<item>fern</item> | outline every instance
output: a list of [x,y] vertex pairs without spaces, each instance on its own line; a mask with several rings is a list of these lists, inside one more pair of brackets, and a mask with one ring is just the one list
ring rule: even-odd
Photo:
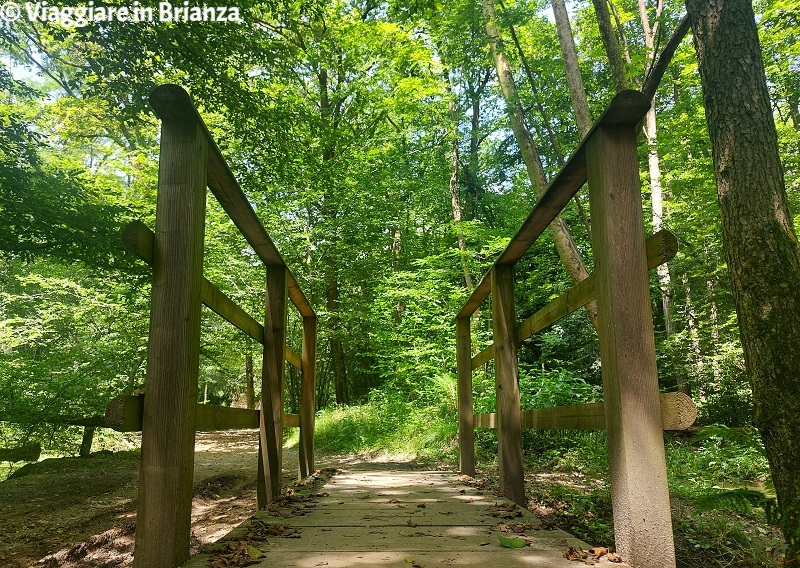
[[738,489],[728,490],[721,489],[698,496],[695,500],[696,507],[701,510],[710,510],[723,508],[742,513],[750,513],[756,508],[764,508],[768,524],[777,524],[779,515],[776,499],[768,496],[761,491],[745,488]]

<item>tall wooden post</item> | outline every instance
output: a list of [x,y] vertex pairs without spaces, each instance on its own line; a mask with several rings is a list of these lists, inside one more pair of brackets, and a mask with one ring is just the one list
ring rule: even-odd
[[314,452],[315,400],[315,371],[317,328],[317,317],[303,317],[303,333],[301,358],[302,360],[300,421],[299,478],[303,479],[315,471]]
[[470,324],[470,317],[456,317],[456,343],[459,426],[459,442],[460,470],[463,475],[475,476],[473,414],[474,410],[473,403],[473,393]]
[[257,495],[265,495],[267,501],[257,503],[261,509],[281,494],[283,389],[285,370],[285,357],[288,287],[288,269],[281,265],[267,265],[264,334],[264,353],[263,357],[260,426],[260,440],[263,475],[259,480],[259,484],[263,483],[263,491],[258,491]]
[[522,452],[521,409],[518,374],[518,356],[514,290],[513,265],[497,265],[493,268],[491,290],[492,298],[493,333],[495,352],[495,367],[498,449],[500,489],[507,498],[522,506],[526,506]]
[[149,336],[142,435],[142,444],[134,557],[134,566],[141,568],[173,567],[183,564],[189,556],[195,424],[195,410],[197,398],[201,317],[201,296],[207,154],[208,146],[203,129],[186,107],[191,104],[185,92],[159,89],[151,97],[152,105],[162,120]]
[[598,127],[588,142],[587,151],[589,189],[592,223],[592,243],[594,254],[596,296],[599,314],[599,334],[616,546],[625,561],[634,567],[675,568],[675,558],[665,460],[647,265],[635,127],[631,125]]

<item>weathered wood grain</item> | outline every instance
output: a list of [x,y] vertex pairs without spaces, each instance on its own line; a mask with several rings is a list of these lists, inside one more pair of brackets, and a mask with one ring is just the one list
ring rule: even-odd
[[314,444],[315,417],[316,367],[317,332],[317,317],[303,317],[303,327],[301,377],[301,397],[299,421],[300,430],[299,451],[299,479],[304,479],[315,471]]
[[646,253],[635,125],[597,128],[587,140],[588,179],[592,224],[592,247],[594,252],[596,296],[599,316],[599,335],[616,545],[623,558],[633,566],[655,568],[675,568],[675,558],[666,470]]
[[500,489],[507,498],[521,505],[525,506],[524,475],[522,458],[521,417],[515,313],[513,266],[507,265],[496,265],[492,273],[492,301],[493,333],[495,349],[495,371],[498,442],[498,457]]
[[[605,408],[603,402],[523,410],[522,415],[522,428],[533,429],[598,430],[606,430]],[[691,398],[684,394],[676,392],[660,394],[661,418],[661,426],[664,431],[689,431],[697,418],[697,408]],[[495,413],[474,414],[474,428],[496,428],[497,421]]]
[[472,368],[470,356],[471,348],[470,316],[456,318],[456,344],[459,427],[459,445],[460,471],[466,475],[474,476],[475,472],[473,416],[473,393]]
[[207,137],[197,121],[185,119],[179,113],[162,121],[156,212],[156,221],[146,382],[148,394],[144,407],[134,566],[138,568],[167,568],[182,564],[189,556],[196,399],[199,367],[202,273],[208,145]]

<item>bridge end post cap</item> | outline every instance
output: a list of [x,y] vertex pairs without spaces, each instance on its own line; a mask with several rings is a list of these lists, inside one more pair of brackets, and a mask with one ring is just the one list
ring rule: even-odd
[[150,104],[156,114],[162,121],[167,120],[198,121],[199,117],[191,98],[187,91],[179,85],[171,84],[164,84],[156,87],[151,93],[149,99]]

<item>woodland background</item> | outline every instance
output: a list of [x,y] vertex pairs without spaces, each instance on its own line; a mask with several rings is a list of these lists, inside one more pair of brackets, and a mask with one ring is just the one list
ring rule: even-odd
[[[135,218],[154,226],[159,126],[146,101],[155,84],[178,83],[188,90],[263,223],[320,315],[317,384],[321,445],[335,452],[390,448],[452,457],[457,432],[454,315],[536,201],[498,85],[480,1],[249,1],[239,3],[244,23],[119,23],[73,28],[19,21],[0,25],[0,430],[2,447],[38,440],[55,456],[78,452],[81,429],[65,424],[73,418],[101,414],[110,398],[143,390],[149,309],[149,269],[122,250],[118,232]],[[752,404],[723,249],[712,161],[696,59],[689,33],[679,48],[656,94],[657,137],[640,145],[647,231],[663,226],[677,236],[680,250],[666,272],[650,274],[661,388],[689,392],[699,407],[701,424],[750,425]],[[549,179],[581,140],[551,6],[542,0],[519,0],[496,4],[498,28],[505,42],[524,114]],[[623,80],[631,89],[641,87],[655,50],[664,44],[685,10],[682,2],[612,1],[607,21],[620,46],[624,75],[614,77],[593,2],[567,3],[589,110],[596,119]],[[597,401],[601,383],[596,332],[582,310],[529,340],[520,349],[520,378],[523,408]],[[754,4],[795,229],[800,229],[800,1],[756,0]],[[205,276],[258,319],[263,312],[264,270],[215,201],[208,199]],[[244,402],[249,356],[259,385],[260,347],[204,308],[200,380],[201,400],[223,405]],[[550,239],[540,239],[516,268],[517,315],[526,317],[571,286]],[[717,469],[732,480],[765,481],[766,465],[755,437],[735,449],[744,462],[719,459],[731,437],[721,428],[707,460],[691,467]],[[563,214],[579,250],[591,268],[586,190]],[[526,432],[526,449],[544,461],[564,455],[564,436]],[[494,411],[494,386],[491,364],[475,373],[475,412]],[[476,350],[490,340],[491,312],[484,306],[473,329]],[[286,411],[295,412],[299,403],[299,374],[287,367]],[[300,319],[290,312],[289,340],[299,353]],[[491,456],[492,433],[481,433],[478,449]],[[593,452],[604,445],[596,437],[580,439]],[[657,152],[658,179],[647,163]],[[112,435],[104,432],[96,443],[113,445]]]

